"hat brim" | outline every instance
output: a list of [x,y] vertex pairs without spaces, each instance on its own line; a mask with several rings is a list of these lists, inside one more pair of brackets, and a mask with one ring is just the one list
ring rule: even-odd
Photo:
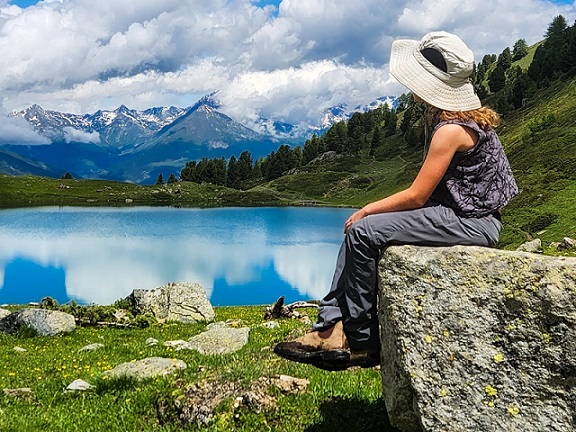
[[419,51],[419,41],[407,40],[397,40],[392,43],[390,66],[390,73],[402,84],[426,102],[433,106],[446,111],[468,111],[480,108],[482,104],[475,92],[473,85],[469,82],[456,86],[452,86],[433,75],[420,64],[417,58],[418,55],[422,57]]

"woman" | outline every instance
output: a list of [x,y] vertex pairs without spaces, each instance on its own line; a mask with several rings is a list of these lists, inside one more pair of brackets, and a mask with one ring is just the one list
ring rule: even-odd
[[339,254],[331,289],[319,306],[319,317],[311,331],[299,339],[278,344],[274,350],[279,356],[330,370],[341,370],[354,365],[369,367],[379,363],[379,336],[376,304],[377,282],[377,263],[381,250],[389,245],[402,244],[435,246],[472,245],[492,247],[497,243],[502,226],[499,211],[519,192],[501,144],[494,130],[499,121],[498,115],[490,109],[482,106],[470,81],[474,66],[473,54],[458,36],[444,32],[431,32],[418,41],[398,40],[392,44],[390,73],[411,91],[416,100],[427,104],[427,131],[432,131],[426,139],[424,163],[411,186],[395,194],[368,204],[351,215],[344,226],[345,238]]

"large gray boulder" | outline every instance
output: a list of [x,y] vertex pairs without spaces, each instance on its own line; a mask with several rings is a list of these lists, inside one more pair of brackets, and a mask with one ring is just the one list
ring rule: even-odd
[[379,314],[381,327],[382,355],[381,371],[385,401],[391,423],[403,431],[473,431],[564,432],[576,430],[576,258],[562,258],[476,247],[459,247],[441,248],[406,246],[393,246],[383,252],[379,268]]
[[141,314],[150,313],[160,320],[173,321],[185,323],[210,322],[214,321],[214,310],[207,297],[205,289],[200,285],[196,283],[170,283],[152,290],[136,289],[128,297],[137,312]]
[[0,331],[7,333],[16,333],[22,326],[26,326],[36,331],[39,336],[53,336],[60,333],[67,333],[73,331],[76,327],[75,319],[72,315],[59,311],[31,308],[29,309],[24,309],[11,313],[0,320]]

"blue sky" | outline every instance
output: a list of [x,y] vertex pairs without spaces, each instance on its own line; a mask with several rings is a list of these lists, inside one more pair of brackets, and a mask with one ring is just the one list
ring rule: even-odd
[[576,2],[565,0],[407,0],[284,0],[127,0],[0,0],[0,138],[18,134],[22,125],[8,124],[4,115],[37,103],[46,109],[82,114],[114,109],[123,104],[139,111],[156,106],[190,106],[204,95],[217,91],[224,113],[250,127],[261,117],[307,126],[321,122],[325,110],[344,103],[351,108],[372,102],[378,97],[401,94],[407,90],[389,76],[388,67],[391,42],[399,38],[419,39],[428,31],[445,30],[459,35],[473,51],[478,62],[485,54],[498,54],[521,38],[530,45],[540,41],[553,18],[562,14],[570,24],[576,20]]

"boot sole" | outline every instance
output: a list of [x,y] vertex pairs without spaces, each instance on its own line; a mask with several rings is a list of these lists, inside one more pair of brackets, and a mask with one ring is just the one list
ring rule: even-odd
[[377,360],[369,360],[361,362],[350,362],[349,359],[345,361],[327,361],[319,360],[311,364],[320,369],[330,371],[342,371],[355,366],[363,368],[371,368],[379,365],[381,361]]
[[332,350],[310,351],[312,352],[286,349],[276,346],[273,351],[278,355],[289,360],[297,362],[311,364],[317,362],[326,362],[330,363],[333,362],[337,363],[344,362],[348,362],[350,358],[350,353],[346,350]]

